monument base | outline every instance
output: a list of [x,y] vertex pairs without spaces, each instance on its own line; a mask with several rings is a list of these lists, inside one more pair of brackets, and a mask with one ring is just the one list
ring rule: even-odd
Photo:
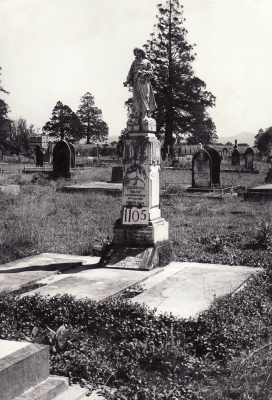
[[107,248],[102,256],[100,263],[101,268],[102,267],[120,269],[129,269],[146,270],[150,270],[156,267],[166,265],[171,261],[171,255],[172,251],[170,241],[161,242],[156,245],[149,247],[128,247],[120,245],[112,244]]
[[117,220],[113,228],[113,244],[134,247],[141,246],[143,247],[152,246],[160,242],[167,241],[169,237],[168,234],[168,222],[163,218],[158,218],[148,222],[150,223],[147,226],[121,225],[121,219]]

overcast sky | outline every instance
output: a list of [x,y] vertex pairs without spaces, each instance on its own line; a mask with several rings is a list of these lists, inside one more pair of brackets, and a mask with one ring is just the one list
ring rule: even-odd
[[[27,122],[41,128],[50,118],[54,107],[59,100],[76,112],[81,98],[87,91],[94,95],[96,106],[102,109],[104,120],[109,124],[109,135],[119,135],[126,124],[126,111],[123,104],[128,97],[128,88],[122,87],[133,59],[133,48],[144,44],[152,32],[156,17],[158,0],[0,0],[0,65],[2,69],[2,86],[11,94],[1,95],[11,108],[10,118],[24,117]],[[230,136],[243,132],[257,133],[260,128],[264,129],[272,125],[272,0],[179,0],[183,7],[189,43],[197,45],[195,49],[197,57],[193,65],[196,75],[207,83],[207,88],[216,98],[216,108],[208,110],[217,128],[217,136]]]

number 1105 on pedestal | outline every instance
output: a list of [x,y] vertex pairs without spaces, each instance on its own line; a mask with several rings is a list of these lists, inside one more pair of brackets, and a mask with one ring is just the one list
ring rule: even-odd
[[148,225],[149,221],[149,208],[145,207],[146,208],[128,207],[123,207],[122,220],[122,225]]

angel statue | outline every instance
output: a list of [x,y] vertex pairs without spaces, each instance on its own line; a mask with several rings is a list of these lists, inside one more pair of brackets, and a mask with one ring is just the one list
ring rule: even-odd
[[145,52],[140,48],[136,47],[133,51],[135,58],[130,68],[126,82],[124,82],[124,86],[133,86],[133,105],[132,114],[128,123],[128,130],[138,131],[138,129],[155,131],[154,130],[155,119],[150,118],[151,112],[155,110],[156,106],[154,95],[150,81],[153,75],[153,67],[150,61],[145,56]]

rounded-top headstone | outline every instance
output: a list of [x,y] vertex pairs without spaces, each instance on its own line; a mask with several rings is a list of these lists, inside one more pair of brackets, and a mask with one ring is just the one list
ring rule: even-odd
[[66,140],[63,139],[56,143],[54,147],[53,152],[53,177],[55,178],[62,177],[66,177],[64,178],[70,177],[71,163],[71,152],[69,144]]
[[74,145],[72,143],[68,142],[70,148],[71,154],[71,168],[75,168],[76,164],[76,151]]
[[205,149],[209,154],[211,158],[212,176],[212,184],[220,184],[220,169],[221,159],[220,155],[217,150],[216,150],[213,148],[207,147],[209,148],[205,148]]
[[211,170],[211,159],[210,155],[206,150],[202,149],[200,150],[194,154],[192,161],[192,187],[195,188],[207,188],[211,186],[212,179]]

